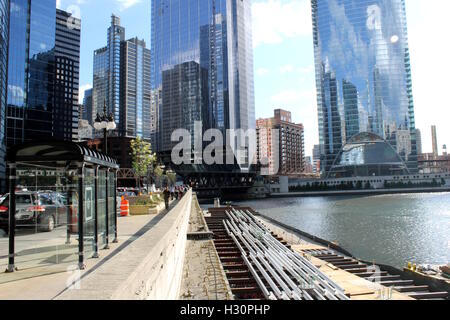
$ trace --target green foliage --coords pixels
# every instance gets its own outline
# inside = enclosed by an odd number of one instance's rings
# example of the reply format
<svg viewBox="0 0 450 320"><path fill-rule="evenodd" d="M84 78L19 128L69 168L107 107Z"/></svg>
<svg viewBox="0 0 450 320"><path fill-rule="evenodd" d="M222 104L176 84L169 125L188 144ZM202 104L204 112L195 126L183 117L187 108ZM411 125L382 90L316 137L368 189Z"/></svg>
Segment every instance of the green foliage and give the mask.
<svg viewBox="0 0 450 320"><path fill-rule="evenodd" d="M139 137L131 141L132 159L132 165L135 172L137 176L142 177L146 176L148 173L149 167L156 162L156 155L152 152L151 148L151 144L143 140L143 139Z"/></svg>
<svg viewBox="0 0 450 320"><path fill-rule="evenodd" d="M369 190L373 188L370 182L365 182L359 181L354 184L351 182L346 183L341 181L341 184L335 185L329 185L324 182L320 182L308 183L304 186L301 185L290 187L290 192L306 192L329 191L335 191L358 190L362 190L364 189ZM384 189L402 189L421 188L440 187L446 185L445 179L441 179L441 181L437 181L436 179L433 179L432 182L422 182L414 183L411 181L384 182Z"/></svg>
<svg viewBox="0 0 450 320"><path fill-rule="evenodd" d="M433 179L432 182L427 182L413 183L412 181L408 181L408 183L403 182L401 181L389 183L385 182L385 188L388 189L392 189L413 188L425 188L440 187L445 185L445 180L438 183L436 179Z"/></svg>
<svg viewBox="0 0 450 320"><path fill-rule="evenodd" d="M159 178L163 176L163 169L159 166L157 166L154 170L154 175Z"/></svg>
<svg viewBox="0 0 450 320"><path fill-rule="evenodd" d="M167 172L167 177L170 184L173 185L176 183L176 174L173 172L169 172L168 174Z"/></svg>
<svg viewBox="0 0 450 320"><path fill-rule="evenodd" d="M143 206L153 206L157 205L162 202L162 197L161 199L160 195L152 195L154 196L149 196L137 197L134 199L130 199L130 205Z"/></svg>

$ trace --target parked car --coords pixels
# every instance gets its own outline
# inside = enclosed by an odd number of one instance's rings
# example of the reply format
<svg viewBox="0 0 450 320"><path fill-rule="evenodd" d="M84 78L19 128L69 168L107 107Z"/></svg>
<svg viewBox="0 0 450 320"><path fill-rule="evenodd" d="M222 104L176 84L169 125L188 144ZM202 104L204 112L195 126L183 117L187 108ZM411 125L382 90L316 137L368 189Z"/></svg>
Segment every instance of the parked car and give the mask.
<svg viewBox="0 0 450 320"><path fill-rule="evenodd" d="M48 232L53 231L55 227L67 224L68 215L68 209L60 195L53 193L29 192L20 192L16 194L16 224L17 228L28 227L37 227L39 231ZM8 193L0 204L0 227L8 232L9 224L9 195Z"/></svg>

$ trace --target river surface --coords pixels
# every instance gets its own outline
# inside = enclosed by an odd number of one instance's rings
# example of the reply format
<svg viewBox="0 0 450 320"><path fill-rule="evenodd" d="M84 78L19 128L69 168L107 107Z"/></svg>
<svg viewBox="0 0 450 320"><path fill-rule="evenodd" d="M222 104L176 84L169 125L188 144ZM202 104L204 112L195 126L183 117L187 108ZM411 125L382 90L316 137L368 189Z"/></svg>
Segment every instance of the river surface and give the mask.
<svg viewBox="0 0 450 320"><path fill-rule="evenodd" d="M329 241L334 241L360 259L403 268L408 261L420 264L445 264L450 262L450 193L441 194L417 194L370 196L326 197L266 199L239 203L239 205L249 206L262 213L276 220Z"/></svg>

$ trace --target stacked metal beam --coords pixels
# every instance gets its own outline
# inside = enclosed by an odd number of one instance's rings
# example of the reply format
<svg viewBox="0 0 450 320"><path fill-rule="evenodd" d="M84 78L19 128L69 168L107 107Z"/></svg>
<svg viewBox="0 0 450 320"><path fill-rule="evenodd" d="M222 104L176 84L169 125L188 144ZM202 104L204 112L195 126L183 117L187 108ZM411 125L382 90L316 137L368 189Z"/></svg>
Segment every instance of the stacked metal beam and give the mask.
<svg viewBox="0 0 450 320"><path fill-rule="evenodd" d="M272 235L270 231L254 218L250 212L239 211L235 209L226 210L227 218L223 222L227 235L231 237L238 248L246 265L262 291L266 299L275 300L349 300L343 289L326 276L308 260L284 245Z"/></svg>

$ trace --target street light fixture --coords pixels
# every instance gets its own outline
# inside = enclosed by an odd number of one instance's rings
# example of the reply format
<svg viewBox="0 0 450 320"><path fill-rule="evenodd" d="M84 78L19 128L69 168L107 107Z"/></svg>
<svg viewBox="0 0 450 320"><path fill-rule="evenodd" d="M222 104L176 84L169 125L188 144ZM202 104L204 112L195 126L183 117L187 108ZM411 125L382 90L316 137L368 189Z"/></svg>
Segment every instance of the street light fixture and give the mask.
<svg viewBox="0 0 450 320"><path fill-rule="evenodd" d="M98 131L104 130L104 152L107 156L108 152L107 133L109 131L111 131L116 130L117 126L112 113L111 112L108 116L107 114L106 105L106 100L104 103L104 110L102 115L98 113L96 119L94 123L94 128Z"/></svg>

